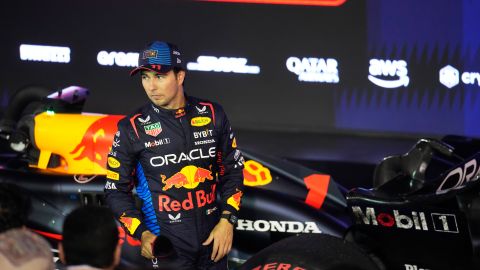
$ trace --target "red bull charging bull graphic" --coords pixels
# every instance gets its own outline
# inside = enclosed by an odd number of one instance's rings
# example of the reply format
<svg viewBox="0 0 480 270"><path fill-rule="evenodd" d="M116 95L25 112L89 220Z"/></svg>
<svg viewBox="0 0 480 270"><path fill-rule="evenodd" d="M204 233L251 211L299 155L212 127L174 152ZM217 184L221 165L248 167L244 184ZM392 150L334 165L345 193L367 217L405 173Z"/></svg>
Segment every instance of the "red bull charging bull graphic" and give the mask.
<svg viewBox="0 0 480 270"><path fill-rule="evenodd" d="M191 165L187 165L178 172L168 178L164 175L161 175L163 186L162 190L165 191L175 188L195 189L199 184L204 182L207 180L212 181L214 178L211 170L198 167ZM194 192L187 192L187 197L183 200L173 200L169 195L159 195L159 211L165 211L167 212L193 209L195 206L199 208L211 204L215 201L216 196L215 194L216 184L213 184L210 193L203 190L197 190Z"/></svg>
<svg viewBox="0 0 480 270"><path fill-rule="evenodd" d="M96 163L106 169L106 160L117 126L117 122L124 116L109 115L96 121L88 127L81 141L70 153L75 156L74 160L81 160L85 158Z"/></svg>
<svg viewBox="0 0 480 270"><path fill-rule="evenodd" d="M191 165L189 165L184 167L180 171L176 173L172 176L167 179L165 175L161 175L163 185L165 186L161 190L166 191L173 187L177 188L181 188L183 187L189 189L193 189L197 187L199 183L203 183L206 179L209 180L213 180L212 171Z"/></svg>
<svg viewBox="0 0 480 270"><path fill-rule="evenodd" d="M41 150L38 163L30 166L48 171L65 174L102 175L106 175L106 169L107 155L117 128L117 122L125 116L118 115L82 114L52 114L42 113L35 116L34 120L35 122L35 145ZM59 157L60 163L57 167L52 167L50 161L53 155Z"/></svg>

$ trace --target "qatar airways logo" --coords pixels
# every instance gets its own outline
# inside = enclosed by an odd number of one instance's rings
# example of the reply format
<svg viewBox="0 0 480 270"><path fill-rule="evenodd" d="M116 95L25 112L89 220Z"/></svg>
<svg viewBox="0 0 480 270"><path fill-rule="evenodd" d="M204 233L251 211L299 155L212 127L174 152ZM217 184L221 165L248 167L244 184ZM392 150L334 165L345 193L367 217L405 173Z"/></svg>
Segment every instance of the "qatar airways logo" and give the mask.
<svg viewBox="0 0 480 270"><path fill-rule="evenodd" d="M289 71L297 75L298 75L298 80L302 82L332 83L339 83L338 64L337 59L330 58L324 59L326 58L305 57L301 59L297 57L291 56L286 61L286 66Z"/></svg>
<svg viewBox="0 0 480 270"><path fill-rule="evenodd" d="M393 214L383 212L377 213L373 207L366 207L365 212L358 206L352 206L352 212L355 218L356 224L363 225L377 226L389 228L395 228L408 230L427 231L433 230L437 232L459 233L458 225L455 214L430 213L430 226L427 220L427 214L424 212L411 211L410 213L402 213L398 210L392 210Z"/></svg>
<svg viewBox="0 0 480 270"><path fill-rule="evenodd" d="M248 60L246 58L228 57L202 56L197 57L197 62L191 62L187 63L187 70L199 71L212 72L237 73L250 74L260 74L260 66L247 65Z"/></svg>
<svg viewBox="0 0 480 270"><path fill-rule="evenodd" d="M118 52L114 51L108 52L104 50L101 50L97 55L97 60L98 64L105 66L111 66L115 65L121 67L134 67L138 66L138 59L139 55L138 53L130 52L124 53L126 52Z"/></svg>
<svg viewBox="0 0 480 270"><path fill-rule="evenodd" d="M391 88L406 87L409 83L409 79L407 66L407 62L403 60L393 60L371 59L370 62L368 79L373 83L378 86L385 88Z"/></svg>
<svg viewBox="0 0 480 270"><path fill-rule="evenodd" d="M71 51L69 47L50 46L22 44L19 48L20 54L20 59L24 61L31 61L48 62L65 63L69 63L71 59L70 56Z"/></svg>
<svg viewBox="0 0 480 270"><path fill-rule="evenodd" d="M154 167L160 167L166 165L179 163L183 161L190 161L200 159L204 159L216 157L215 152L216 148L211 146L205 154L203 149L194 149L187 153L180 153L179 155L175 154L169 154L162 156L158 156L150 158L150 164Z"/></svg>

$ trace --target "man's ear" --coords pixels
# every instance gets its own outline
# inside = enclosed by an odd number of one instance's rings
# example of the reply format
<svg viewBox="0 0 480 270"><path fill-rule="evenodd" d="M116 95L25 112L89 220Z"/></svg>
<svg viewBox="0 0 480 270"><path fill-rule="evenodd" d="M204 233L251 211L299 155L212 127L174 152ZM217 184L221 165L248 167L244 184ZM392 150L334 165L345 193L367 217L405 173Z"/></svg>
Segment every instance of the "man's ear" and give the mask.
<svg viewBox="0 0 480 270"><path fill-rule="evenodd" d="M177 74L177 83L178 85L182 85L184 81L185 77L186 74L184 70L180 70Z"/></svg>
<svg viewBox="0 0 480 270"><path fill-rule="evenodd" d="M58 245L58 249L59 257L61 262L66 265L66 263L64 251L63 246L61 242L59 242Z"/></svg>

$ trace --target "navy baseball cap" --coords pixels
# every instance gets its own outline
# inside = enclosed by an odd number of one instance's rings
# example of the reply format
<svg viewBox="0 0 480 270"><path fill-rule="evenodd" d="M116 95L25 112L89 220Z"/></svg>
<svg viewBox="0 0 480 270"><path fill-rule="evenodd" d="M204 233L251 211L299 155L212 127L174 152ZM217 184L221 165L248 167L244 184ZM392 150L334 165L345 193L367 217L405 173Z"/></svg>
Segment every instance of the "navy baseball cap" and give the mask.
<svg viewBox="0 0 480 270"><path fill-rule="evenodd" d="M180 69L185 70L182 59L181 58L181 54L176 45L171 43L160 41L154 41L139 53L138 67L134 69L130 72L130 76L134 75L138 72L142 70L147 70L152 71L163 74L168 72L176 67Z"/></svg>

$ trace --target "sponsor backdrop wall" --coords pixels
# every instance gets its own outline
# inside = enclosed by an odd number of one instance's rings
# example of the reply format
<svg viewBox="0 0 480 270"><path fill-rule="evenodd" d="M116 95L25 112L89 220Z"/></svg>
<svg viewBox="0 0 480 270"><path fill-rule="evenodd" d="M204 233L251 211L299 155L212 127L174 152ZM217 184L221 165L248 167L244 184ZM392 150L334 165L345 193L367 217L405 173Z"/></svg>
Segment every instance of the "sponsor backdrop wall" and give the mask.
<svg viewBox="0 0 480 270"><path fill-rule="evenodd" d="M143 0L137 1L93 1L71 2L47 0L1 4L0 19L2 30L0 88L0 104L4 109L14 90L29 84L39 84L57 90L73 85L85 87L92 91L84 109L92 112L126 114L147 101L138 77L129 77L128 73L136 63L137 51L149 41L157 39L176 42L182 50L188 70L185 87L188 94L206 98L222 103L236 129L263 129L292 131L382 133L408 135L439 135L447 133L480 136L480 96L480 36L475 33L480 21L477 15L480 10L480 1L437 0L419 1L369 0L311 1L334 4L329 6L280 5L215 2Z"/></svg>

